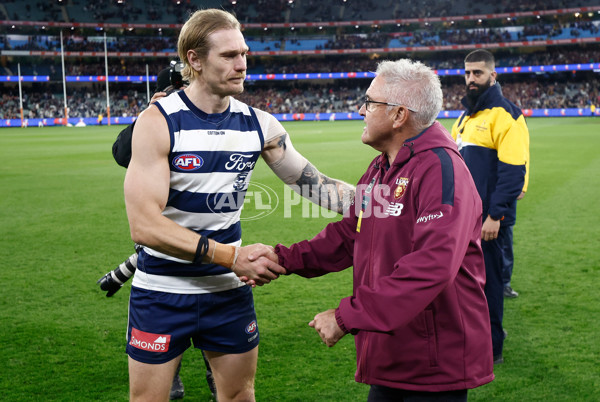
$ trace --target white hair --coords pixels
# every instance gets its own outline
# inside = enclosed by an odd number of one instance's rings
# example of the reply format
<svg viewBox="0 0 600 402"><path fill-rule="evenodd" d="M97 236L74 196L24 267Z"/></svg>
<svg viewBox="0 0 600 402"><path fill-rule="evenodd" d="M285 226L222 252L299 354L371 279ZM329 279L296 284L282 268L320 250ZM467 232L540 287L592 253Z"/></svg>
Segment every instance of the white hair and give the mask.
<svg viewBox="0 0 600 402"><path fill-rule="evenodd" d="M416 111L414 113L416 122L424 126L430 126L436 119L442 108L443 101L443 97L440 80L434 71L420 62L407 59L400 59L396 61L383 61L379 64L376 72L377 76L385 79L384 93L388 102L401 104Z"/></svg>

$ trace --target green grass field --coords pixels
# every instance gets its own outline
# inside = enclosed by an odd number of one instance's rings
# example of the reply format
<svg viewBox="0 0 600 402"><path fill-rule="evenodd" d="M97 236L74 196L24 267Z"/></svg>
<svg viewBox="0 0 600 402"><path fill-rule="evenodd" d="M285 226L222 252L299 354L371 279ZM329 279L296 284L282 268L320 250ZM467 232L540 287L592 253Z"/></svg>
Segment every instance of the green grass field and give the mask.
<svg viewBox="0 0 600 402"><path fill-rule="evenodd" d="M2 189L0 223L0 330L1 348L0 399L10 401L123 401L128 399L127 357L124 351L129 286L107 299L95 281L133 252L124 208L122 185L125 170L113 163L110 145L122 127L0 129L0 185ZM600 216L597 209L600 196L600 118L557 119L528 119L531 135L531 169L529 193L519 204L515 241L515 271L512 284L521 296L505 302L505 364L495 367L496 381L470 392L471 401L600 401L600 293L597 289L600 284ZM365 401L369 386L354 383L355 358L352 336L347 336L331 350L323 345L315 331L306 325L317 312L336 307L340 298L351 294L351 271L310 280L291 276L254 290L262 341L255 389L258 401ZM326 174L355 184L376 152L360 142L363 122L286 122L296 148ZM319 209L304 217L301 203L286 212L283 207L284 188L262 161L251 179L278 192L280 207L263 219L243 221L244 243L289 244L312 236L334 218L317 218ZM200 351L190 350L184 356L182 374L188 400L209 401ZM254 203L247 203L244 217L253 216Z"/></svg>

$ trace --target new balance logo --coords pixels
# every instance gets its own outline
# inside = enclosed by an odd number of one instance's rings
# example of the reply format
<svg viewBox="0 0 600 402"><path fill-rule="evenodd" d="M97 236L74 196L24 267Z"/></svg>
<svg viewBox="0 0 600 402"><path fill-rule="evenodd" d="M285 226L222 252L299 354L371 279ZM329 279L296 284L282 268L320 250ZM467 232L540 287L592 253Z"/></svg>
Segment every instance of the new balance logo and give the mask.
<svg viewBox="0 0 600 402"><path fill-rule="evenodd" d="M402 203L391 203L388 207L386 211L386 214L390 216L400 216L402 212L402 210L404 206Z"/></svg>

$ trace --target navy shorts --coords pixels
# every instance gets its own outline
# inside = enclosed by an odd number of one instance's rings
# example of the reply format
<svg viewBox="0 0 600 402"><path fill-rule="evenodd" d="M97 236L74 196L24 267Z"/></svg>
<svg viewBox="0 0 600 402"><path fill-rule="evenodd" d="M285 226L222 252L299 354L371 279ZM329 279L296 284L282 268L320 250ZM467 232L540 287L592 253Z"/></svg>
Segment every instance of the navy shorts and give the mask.
<svg viewBox="0 0 600 402"><path fill-rule="evenodd" d="M248 285L232 290L214 293L200 294L177 294L153 291L132 287L130 297L126 352L133 359L144 363L155 364L165 363L182 354L193 343L195 348L230 354L244 353L258 346L259 336L253 299L252 290Z"/></svg>

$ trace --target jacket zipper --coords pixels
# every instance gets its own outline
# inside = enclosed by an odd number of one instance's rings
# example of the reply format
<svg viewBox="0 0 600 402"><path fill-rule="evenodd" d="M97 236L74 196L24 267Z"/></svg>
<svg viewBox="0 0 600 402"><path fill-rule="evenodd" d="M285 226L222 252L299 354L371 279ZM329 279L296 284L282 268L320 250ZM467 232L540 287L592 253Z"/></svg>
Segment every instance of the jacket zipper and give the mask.
<svg viewBox="0 0 600 402"><path fill-rule="evenodd" d="M369 246L369 255L368 274L369 286L371 286L373 279L372 275L373 275L372 263L373 257L373 238L374 234L373 225L369 227L371 231ZM367 378L366 352L369 344L368 337L368 333L364 334L363 348L361 354L361 367L362 375L363 379ZM378 185L381 185L382 181L382 175L381 170L377 173L379 176ZM373 196L373 200L371 206L374 210L374 201L375 197ZM379 186L375 186L376 189Z"/></svg>
<svg viewBox="0 0 600 402"><path fill-rule="evenodd" d="M369 343L369 333L365 332L363 336L364 338L363 344L363 348L361 354L361 363L363 376L363 380L367 378L367 371L366 356ZM371 233L369 247L370 250L369 255L369 266L368 264L369 270L368 274L369 282L370 287L374 279L372 278L373 272L372 266L373 252L373 235L374 229L373 231L373 226L370 227Z"/></svg>

